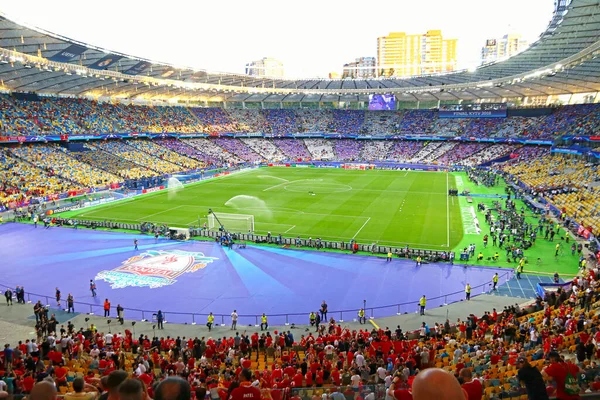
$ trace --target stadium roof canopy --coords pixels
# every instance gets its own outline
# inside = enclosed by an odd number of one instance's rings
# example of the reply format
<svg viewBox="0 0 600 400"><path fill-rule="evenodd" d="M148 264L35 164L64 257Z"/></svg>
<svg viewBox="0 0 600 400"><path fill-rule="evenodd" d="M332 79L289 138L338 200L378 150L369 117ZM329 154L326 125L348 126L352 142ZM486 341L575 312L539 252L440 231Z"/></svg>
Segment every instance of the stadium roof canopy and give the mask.
<svg viewBox="0 0 600 400"><path fill-rule="evenodd" d="M157 99L175 98L210 101L283 102L366 101L371 93L394 93L400 101L438 101L481 100L583 93L600 91L600 0L557 0L553 17L547 29L533 45L525 51L506 60L479 67L475 70L408 78L348 79L291 79L252 77L240 74L222 73L179 67L110 51L15 22L0 13L0 80L4 89L62 95Z"/></svg>

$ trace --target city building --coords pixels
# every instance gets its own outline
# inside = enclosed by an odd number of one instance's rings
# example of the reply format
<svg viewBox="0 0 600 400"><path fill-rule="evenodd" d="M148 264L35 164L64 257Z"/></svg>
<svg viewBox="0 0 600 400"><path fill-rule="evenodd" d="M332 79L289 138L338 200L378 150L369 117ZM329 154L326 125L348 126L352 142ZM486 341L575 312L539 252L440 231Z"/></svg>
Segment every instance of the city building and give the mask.
<svg viewBox="0 0 600 400"><path fill-rule="evenodd" d="M407 34L403 32L392 32L388 35L377 39L377 75L382 76L395 76L402 77L455 71L457 62L456 57L457 39L443 39L441 30L430 30L423 34Z"/></svg>
<svg viewBox="0 0 600 400"><path fill-rule="evenodd" d="M483 64L505 59L514 55L526 49L529 45L528 41L522 38L521 34L516 34L508 34L499 39L487 39L484 47L482 47L481 58L481 63Z"/></svg>
<svg viewBox="0 0 600 400"><path fill-rule="evenodd" d="M284 76L284 68L282 62L274 58L265 57L263 58L246 64L245 69L245 74L252 76L282 77Z"/></svg>
<svg viewBox="0 0 600 400"><path fill-rule="evenodd" d="M344 64L343 69L342 78L373 78L377 76L376 67L376 57L361 57L355 59L355 61L348 63Z"/></svg>

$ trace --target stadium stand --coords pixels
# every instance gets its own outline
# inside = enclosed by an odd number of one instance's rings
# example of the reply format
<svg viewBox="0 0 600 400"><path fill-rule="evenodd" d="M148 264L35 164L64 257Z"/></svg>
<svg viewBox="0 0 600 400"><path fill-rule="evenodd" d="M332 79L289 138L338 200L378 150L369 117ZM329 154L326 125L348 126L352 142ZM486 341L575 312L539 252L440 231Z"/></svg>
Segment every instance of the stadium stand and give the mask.
<svg viewBox="0 0 600 400"><path fill-rule="evenodd" d="M232 153L243 160L247 162L258 162L264 159L257 153L239 139L231 138L224 138L222 137L214 139L214 143L218 145L227 151Z"/></svg>
<svg viewBox="0 0 600 400"><path fill-rule="evenodd" d="M399 377L398 387L410 392L415 376L430 368L444 369L467 384L472 376L484 399L523 398L526 394L519 381L519 371L529 365L552 376L555 361L545 362L547 355L564 357L577 373L577 391L584 393L597 392L600 388L596 383L600 372L595 361L600 334L594 329L598 322L599 290L596 278L600 270L590 269L574 279L571 286L539 297L526 306L514 305L499 311L494 309L477 316L472 313L452 324L447 319L430 326L424 323L419 330L405 332L400 328L349 329L331 318L324 320L314 332L271 331L196 338L135 335L128 329L115 329L114 333L98 331L93 324L81 328L71 325L59 334L57 319L43 308L39 312L35 338L6 344L0 355L0 375L10 378L6 390L12 395L28 395L37 381L49 376L56 383L59 394L64 395L75 389L76 379L83 379L91 385L99 385L104 376L113 379L118 369L146 384L150 397L156 390L154 384L170 376L186 377L193 390L202 387L213 392L216 398L227 399L228 389L240 376L242 369L250 369L265 398L302 399L338 391L349 395L374 393L381 399L395 376ZM548 395L555 395L555 389L546 377ZM401 392L392 392L390 398L404 398Z"/></svg>
<svg viewBox="0 0 600 400"><path fill-rule="evenodd" d="M580 159L557 155L552 156L548 155L540 156L540 152L528 155L535 157L524 162L505 166L504 170L516 177L532 189L532 195L544 197L567 215L585 227L591 226L594 232L598 232L600 228L600 198L597 183L600 179L600 174L596 165L582 162Z"/></svg>
<svg viewBox="0 0 600 400"><path fill-rule="evenodd" d="M220 147L213 141L208 139L198 138L200 139L194 139L186 140L185 143L195 148L205 155L207 161L214 165L219 165L236 164L244 162L242 159Z"/></svg>
<svg viewBox="0 0 600 400"><path fill-rule="evenodd" d="M9 151L16 157L29 162L29 163L59 176L66 180L81 185L81 187L95 187L106 186L120 181L119 177L81 162L70 156L64 148L61 148L56 145L51 144L46 146L40 146L28 145L10 149Z"/></svg>
<svg viewBox="0 0 600 400"><path fill-rule="evenodd" d="M286 139L282 138L274 141L274 144L279 147L284 154L291 160L306 159L311 157L305 144L302 140L290 139Z"/></svg>
<svg viewBox="0 0 600 400"><path fill-rule="evenodd" d="M271 141L267 139L257 138L247 138L245 139L240 139L241 141L255 152L261 156L264 160L279 161L284 160L286 157L281 150Z"/></svg>

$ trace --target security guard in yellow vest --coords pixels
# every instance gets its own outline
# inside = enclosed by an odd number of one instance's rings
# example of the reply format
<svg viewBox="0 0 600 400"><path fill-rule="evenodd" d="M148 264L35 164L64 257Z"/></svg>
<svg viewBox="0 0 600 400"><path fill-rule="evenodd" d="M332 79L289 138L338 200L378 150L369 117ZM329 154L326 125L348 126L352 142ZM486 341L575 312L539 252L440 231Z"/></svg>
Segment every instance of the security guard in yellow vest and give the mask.
<svg viewBox="0 0 600 400"><path fill-rule="evenodd" d="M423 295L419 302L420 310L420 315L425 315L426 300L426 296L424 295Z"/></svg>
<svg viewBox="0 0 600 400"><path fill-rule="evenodd" d="M209 330L210 332L212 328L212 326L214 323L214 315L210 312L207 318L207 326Z"/></svg>
<svg viewBox="0 0 600 400"><path fill-rule="evenodd" d="M315 312L311 312L309 316L310 325L313 326L315 325L316 320L316 316Z"/></svg>
<svg viewBox="0 0 600 400"><path fill-rule="evenodd" d="M366 324L366 320L365 313L364 309L361 308L358 313L358 319L360 324Z"/></svg>
<svg viewBox="0 0 600 400"><path fill-rule="evenodd" d="M471 296L471 287L469 283L467 283L465 288L466 300L469 301Z"/></svg>
<svg viewBox="0 0 600 400"><path fill-rule="evenodd" d="M263 313L261 317L261 331L263 330L267 330L268 328L268 323L267 316Z"/></svg>
<svg viewBox="0 0 600 400"><path fill-rule="evenodd" d="M494 277L493 275L493 290L497 290L497 286L499 281L499 278L498 273L495 273Z"/></svg>

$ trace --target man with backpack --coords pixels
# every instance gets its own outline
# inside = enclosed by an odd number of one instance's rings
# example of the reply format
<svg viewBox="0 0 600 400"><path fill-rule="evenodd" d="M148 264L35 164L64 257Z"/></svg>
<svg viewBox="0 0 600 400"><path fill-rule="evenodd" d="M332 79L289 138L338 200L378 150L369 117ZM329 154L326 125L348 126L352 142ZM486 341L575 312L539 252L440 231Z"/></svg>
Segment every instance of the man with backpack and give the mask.
<svg viewBox="0 0 600 400"><path fill-rule="evenodd" d="M581 368L570 362L565 362L557 351L551 351L548 357L550 360L550 365L546 367L542 370L542 375L546 378L552 378L556 384L556 398L559 400L568 400L579 399L579 394L580 390L577 378Z"/></svg>

